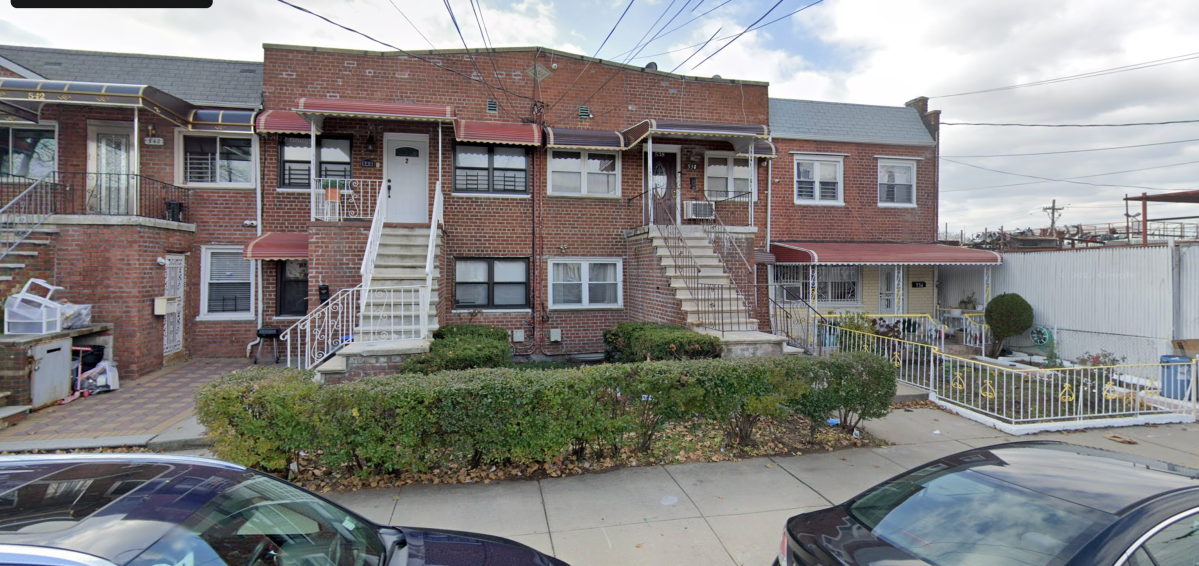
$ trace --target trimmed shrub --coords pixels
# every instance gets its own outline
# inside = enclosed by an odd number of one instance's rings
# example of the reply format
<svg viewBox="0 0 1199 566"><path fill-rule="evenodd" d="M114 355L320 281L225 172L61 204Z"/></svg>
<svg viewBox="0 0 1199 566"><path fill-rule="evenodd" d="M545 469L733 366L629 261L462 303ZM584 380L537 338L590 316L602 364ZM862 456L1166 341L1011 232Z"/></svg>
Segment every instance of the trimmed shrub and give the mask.
<svg viewBox="0 0 1199 566"><path fill-rule="evenodd" d="M323 467L347 467L362 474L429 470L433 468L542 463L567 455L598 457L627 448L651 451L656 435L671 423L700 418L723 427L726 445L752 445L757 425L765 418L786 416L794 407L803 407L817 379L824 390L839 392L837 410L863 418L881 417L876 399L886 398L885 409L895 391L894 368L880 358L856 354L833 359L788 356L763 358L672 361L614 364L547 370L492 368L368 378L343 384L316 386L309 372L258 368L231 374L206 384L196 396L198 416L213 438L218 457L272 471L284 471L301 450Z"/></svg>
<svg viewBox="0 0 1199 566"><path fill-rule="evenodd" d="M990 329L995 341L991 355L996 356L1002 351L1008 339L1021 334L1028 330L1033 324L1034 319L1033 310L1030 304L1018 294L1010 293L1005 293L994 298L987 304L984 313L985 320Z"/></svg>
<svg viewBox="0 0 1199 566"><path fill-rule="evenodd" d="M813 387L823 390L817 395L829 397L818 402L826 406L832 406L841 426L847 430L854 430L863 419L873 419L885 417L890 409L890 405L897 392L898 380L897 368L886 358L865 352L835 353L826 363L817 367Z"/></svg>
<svg viewBox="0 0 1199 566"><path fill-rule="evenodd" d="M432 373L440 371L508 367L512 365L510 348L507 331L501 328L484 325L459 324L446 326L435 330L429 352L409 357L399 368L400 373Z"/></svg>
<svg viewBox="0 0 1199 566"><path fill-rule="evenodd" d="M631 363L645 361L719 358L723 352L723 348L718 337L689 330L683 326L657 323L628 322L618 324L614 327L604 331L605 357L609 362Z"/></svg>

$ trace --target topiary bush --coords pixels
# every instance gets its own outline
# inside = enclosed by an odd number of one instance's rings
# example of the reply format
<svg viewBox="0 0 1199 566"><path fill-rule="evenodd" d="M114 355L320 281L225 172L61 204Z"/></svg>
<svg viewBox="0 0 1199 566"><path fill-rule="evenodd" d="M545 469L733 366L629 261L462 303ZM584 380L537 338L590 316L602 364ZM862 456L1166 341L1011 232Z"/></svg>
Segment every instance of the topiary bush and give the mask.
<svg viewBox="0 0 1199 566"><path fill-rule="evenodd" d="M341 384L317 386L307 371L257 368L236 372L207 383L196 395L198 416L207 428L218 457L270 471L283 471L303 451L308 465L351 469L361 474L427 471L438 468L553 462L564 455L598 457L627 448L650 452L657 434L672 423L701 419L720 425L727 445L749 445L763 419L786 416L819 389L848 426L883 415L895 390L895 370L886 360L859 353L826 359L794 356L608 364L567 369L521 371L514 368L492 368L368 378Z"/></svg>
<svg viewBox="0 0 1199 566"><path fill-rule="evenodd" d="M1010 293L1005 293L994 298L987 304L984 313L985 320L991 331L994 341L990 355L995 356L1000 355L1008 339L1024 333L1032 327L1034 320L1034 314L1031 305L1018 294Z"/></svg>
<svg viewBox="0 0 1199 566"><path fill-rule="evenodd" d="M723 354L723 348L718 337L693 331L678 325L638 322L619 323L614 327L604 331L605 359L611 362L629 363L645 361L719 358Z"/></svg>
<svg viewBox="0 0 1199 566"><path fill-rule="evenodd" d="M501 328L484 325L460 324L442 327L435 331L429 352L412 356L405 360L399 369L401 373L431 373L441 371L505 367L513 366L507 330Z"/></svg>

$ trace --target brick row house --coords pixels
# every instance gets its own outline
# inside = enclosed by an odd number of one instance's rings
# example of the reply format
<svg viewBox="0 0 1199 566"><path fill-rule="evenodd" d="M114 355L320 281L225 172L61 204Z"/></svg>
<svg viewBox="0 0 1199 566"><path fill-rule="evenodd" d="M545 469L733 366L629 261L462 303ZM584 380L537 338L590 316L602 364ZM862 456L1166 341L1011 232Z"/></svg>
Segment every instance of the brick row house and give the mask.
<svg viewBox="0 0 1199 566"><path fill-rule="evenodd" d="M920 98L901 108L771 99L765 82L678 75L541 48L383 52L265 44L263 63L237 62L0 46L0 124L5 202L28 198L31 178L55 196L53 214L16 251L45 241L40 258L10 269L7 292L32 276L51 280L74 302L95 304L94 319L112 324L113 358L134 377L187 357L245 356L259 342L271 353L271 332L281 333L280 355L293 365L318 368L327 380L386 371L406 355L427 349L431 330L450 323L486 323L509 329L515 355L597 359L603 350L602 331L622 321L674 322L721 335L731 355L777 354L802 343L778 323L780 313L842 310L902 314L936 314L936 268L945 264L994 264L998 256L934 245L937 220L937 116ZM162 296L180 308L155 315L155 299Z"/></svg>

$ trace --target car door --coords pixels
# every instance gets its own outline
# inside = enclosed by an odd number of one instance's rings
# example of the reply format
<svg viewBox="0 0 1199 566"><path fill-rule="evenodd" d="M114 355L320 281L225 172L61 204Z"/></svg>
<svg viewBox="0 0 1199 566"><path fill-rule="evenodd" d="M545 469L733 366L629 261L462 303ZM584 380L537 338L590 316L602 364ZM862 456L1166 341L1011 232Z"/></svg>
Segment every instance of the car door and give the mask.
<svg viewBox="0 0 1199 566"><path fill-rule="evenodd" d="M1199 562L1199 508L1195 508L1174 516L1155 527L1142 536L1132 548L1128 550L1116 566L1196 566Z"/></svg>

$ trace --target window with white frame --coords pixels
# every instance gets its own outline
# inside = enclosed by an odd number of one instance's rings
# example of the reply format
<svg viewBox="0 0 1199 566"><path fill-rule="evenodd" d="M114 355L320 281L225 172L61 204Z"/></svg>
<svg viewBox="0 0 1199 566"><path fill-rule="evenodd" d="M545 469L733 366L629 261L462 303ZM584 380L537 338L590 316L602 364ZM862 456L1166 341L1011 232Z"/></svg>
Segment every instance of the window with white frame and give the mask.
<svg viewBox="0 0 1199 566"><path fill-rule="evenodd" d="M623 263L617 259L571 259L550 261L550 308L596 308L619 307L622 303L621 275Z"/></svg>
<svg viewBox="0 0 1199 566"><path fill-rule="evenodd" d="M29 127L0 127L0 175L13 175L34 178L40 178L56 170L57 149L55 129L51 127L27 126Z"/></svg>
<svg viewBox="0 0 1199 566"><path fill-rule="evenodd" d="M280 141L279 170L278 182L280 188L289 188L308 189L310 184L310 173L312 157L310 136L282 136ZM318 150L318 178L327 178L348 179L352 177L352 139L346 136L321 136L317 138Z"/></svg>
<svg viewBox="0 0 1199 566"><path fill-rule="evenodd" d="M848 306L861 304L861 266L817 266L816 298L820 305L831 306ZM811 287L810 266L803 264L784 265L779 264L774 266L774 281L776 285L776 299L785 302L796 302L801 300L811 303L810 291Z"/></svg>
<svg viewBox="0 0 1199 566"><path fill-rule="evenodd" d="M614 152L593 151L551 150L549 168L550 172L548 190L549 194L572 195L619 196L620 192L619 173L620 155Z"/></svg>
<svg viewBox="0 0 1199 566"><path fill-rule="evenodd" d="M253 141L252 137L241 137L182 135L182 184L205 184L245 186L254 185Z"/></svg>
<svg viewBox="0 0 1199 566"><path fill-rule="evenodd" d="M201 307L200 318L217 319L247 319L253 317L253 261L244 259L241 246L203 247L202 264Z"/></svg>
<svg viewBox="0 0 1199 566"><path fill-rule="evenodd" d="M818 159L807 156L797 156L795 160L795 186L794 203L799 204L829 204L836 205L843 204L844 200L842 177L842 161L838 159Z"/></svg>
<svg viewBox="0 0 1199 566"><path fill-rule="evenodd" d="M455 150L453 192L467 194L473 193L484 194L527 194L529 164L528 149L521 147L467 145L456 145Z"/></svg>
<svg viewBox="0 0 1199 566"><path fill-rule="evenodd" d="M885 206L889 205L904 206L916 206L915 192L916 162L910 161L880 160L878 167L879 204Z"/></svg>
<svg viewBox="0 0 1199 566"><path fill-rule="evenodd" d="M710 152L704 156L706 161L705 172L705 195L708 200L723 200L733 198L740 200L746 200L750 198L753 191L753 172L750 159L735 157L730 153Z"/></svg>

